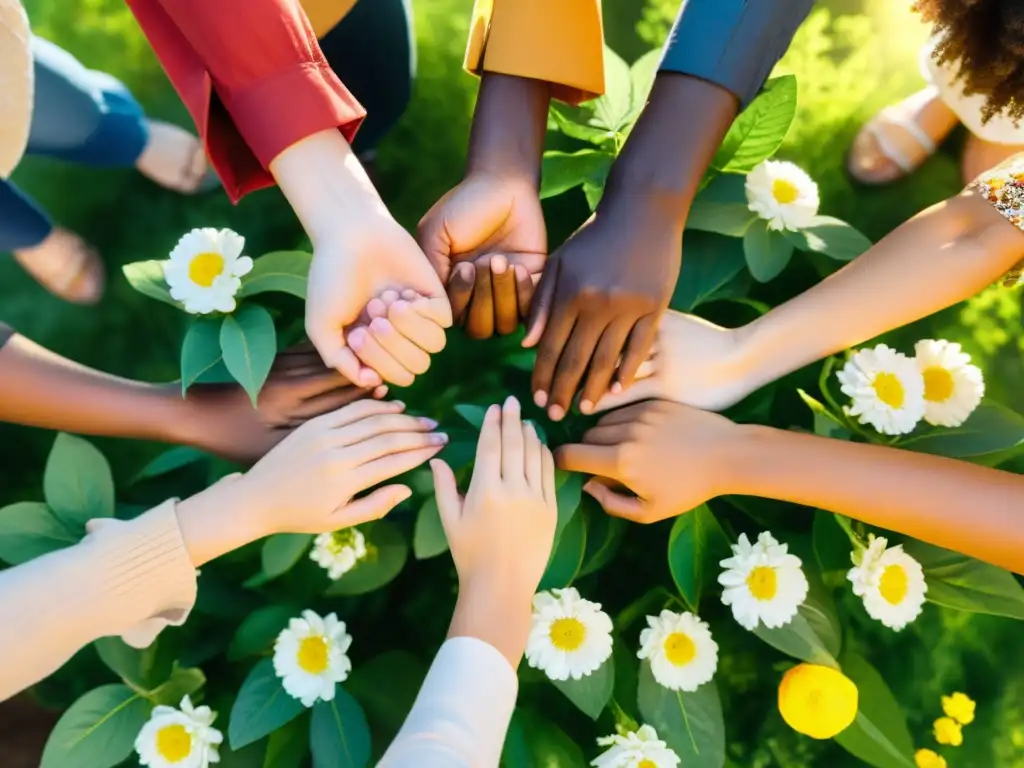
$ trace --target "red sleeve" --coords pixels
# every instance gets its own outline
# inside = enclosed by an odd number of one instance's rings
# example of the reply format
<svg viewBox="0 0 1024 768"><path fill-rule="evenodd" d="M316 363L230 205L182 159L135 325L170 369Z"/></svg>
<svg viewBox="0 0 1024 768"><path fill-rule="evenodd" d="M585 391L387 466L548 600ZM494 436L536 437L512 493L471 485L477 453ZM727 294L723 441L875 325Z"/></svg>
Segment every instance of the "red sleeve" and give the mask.
<svg viewBox="0 0 1024 768"><path fill-rule="evenodd" d="M298 0L126 0L174 86L192 116L212 162L230 198L236 203L244 194L274 184L267 167L278 154L301 139L328 128L339 128L350 142L366 112L331 70Z"/></svg>

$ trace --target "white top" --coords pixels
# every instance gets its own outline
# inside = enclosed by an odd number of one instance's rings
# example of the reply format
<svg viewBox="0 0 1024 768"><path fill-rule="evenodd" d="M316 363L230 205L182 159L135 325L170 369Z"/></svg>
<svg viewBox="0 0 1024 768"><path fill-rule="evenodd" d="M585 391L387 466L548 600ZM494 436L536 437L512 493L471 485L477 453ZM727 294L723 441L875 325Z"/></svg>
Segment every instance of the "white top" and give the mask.
<svg viewBox="0 0 1024 768"><path fill-rule="evenodd" d="M517 698L518 679L507 659L491 645L475 638L459 637L447 640L438 652L414 704L401 730L379 763L377 768L497 768L506 734Z"/></svg>
<svg viewBox="0 0 1024 768"><path fill-rule="evenodd" d="M7 178L21 159L27 143L31 121L34 76L30 44L30 33L28 19L20 0L0 0L0 179Z"/></svg>

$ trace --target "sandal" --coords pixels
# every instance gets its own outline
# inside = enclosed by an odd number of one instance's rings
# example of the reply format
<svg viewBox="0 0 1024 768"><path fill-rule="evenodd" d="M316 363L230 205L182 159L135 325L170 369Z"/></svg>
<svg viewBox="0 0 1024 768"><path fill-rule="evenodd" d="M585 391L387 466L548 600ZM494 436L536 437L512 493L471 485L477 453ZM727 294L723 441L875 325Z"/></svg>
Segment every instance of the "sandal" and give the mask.
<svg viewBox="0 0 1024 768"><path fill-rule="evenodd" d="M867 185L887 184L911 173L936 151L938 145L958 123L956 116L938 97L933 88L928 88L913 95L896 105L884 109L864 126L855 138L848 158L848 172L856 180Z"/></svg>
<svg viewBox="0 0 1024 768"><path fill-rule="evenodd" d="M76 234L60 227L55 227L43 242L30 248L14 250L13 254L18 263L41 285L52 294L68 302L83 305L93 305L99 302L105 292L106 278L105 266L97 251Z"/></svg>
<svg viewBox="0 0 1024 768"><path fill-rule="evenodd" d="M194 135L175 125L158 121L148 121L149 139L146 147L136 162L136 169L159 185L183 194L193 194L215 188L219 184L219 180L209 167L203 143Z"/></svg>

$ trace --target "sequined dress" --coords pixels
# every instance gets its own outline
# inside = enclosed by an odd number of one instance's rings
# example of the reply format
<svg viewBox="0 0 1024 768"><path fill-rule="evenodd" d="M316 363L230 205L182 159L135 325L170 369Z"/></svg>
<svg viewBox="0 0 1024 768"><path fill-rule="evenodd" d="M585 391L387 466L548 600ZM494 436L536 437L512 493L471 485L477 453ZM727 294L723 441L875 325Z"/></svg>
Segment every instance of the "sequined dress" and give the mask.
<svg viewBox="0 0 1024 768"><path fill-rule="evenodd" d="M977 192L992 204L1000 214L1016 227L1024 232L1024 154L1018 154L992 169L984 173L968 185L968 189ZM1003 276L1002 284L1007 287L1019 285L1024 281L1024 259Z"/></svg>

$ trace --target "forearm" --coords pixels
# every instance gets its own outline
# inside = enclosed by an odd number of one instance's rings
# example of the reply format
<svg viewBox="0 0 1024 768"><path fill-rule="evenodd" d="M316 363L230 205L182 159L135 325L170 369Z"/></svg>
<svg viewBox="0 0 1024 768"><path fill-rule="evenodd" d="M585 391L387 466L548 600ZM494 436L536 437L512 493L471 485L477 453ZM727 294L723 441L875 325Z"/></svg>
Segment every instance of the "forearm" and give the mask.
<svg viewBox="0 0 1024 768"><path fill-rule="evenodd" d="M1024 233L1008 224L996 210L978 196L965 194L927 210L897 229L860 257L809 290L772 310L737 333L749 373L751 388L755 388L821 358L853 346L942 309L971 296L995 281L1024 256Z"/></svg>
<svg viewBox="0 0 1024 768"><path fill-rule="evenodd" d="M495 73L484 73L479 89L470 138L467 160L467 176L475 173L526 178L535 186L539 186L541 161L543 153L548 111L551 98L551 85L543 81Z"/></svg>
<svg viewBox="0 0 1024 768"><path fill-rule="evenodd" d="M850 442L761 427L745 427L730 460L729 492L776 499L849 516L872 526L888 529L1024 574L1024 479L1019 475L951 459L892 448ZM973 510L969 525L964 524L965 510Z"/></svg>
<svg viewBox="0 0 1024 768"><path fill-rule="evenodd" d="M508 661L513 669L517 669L525 650L532 620L532 593L520 589L494 588L478 584L461 587L449 631L448 638L474 637L497 649Z"/></svg>

